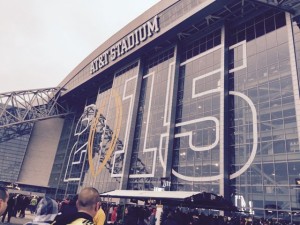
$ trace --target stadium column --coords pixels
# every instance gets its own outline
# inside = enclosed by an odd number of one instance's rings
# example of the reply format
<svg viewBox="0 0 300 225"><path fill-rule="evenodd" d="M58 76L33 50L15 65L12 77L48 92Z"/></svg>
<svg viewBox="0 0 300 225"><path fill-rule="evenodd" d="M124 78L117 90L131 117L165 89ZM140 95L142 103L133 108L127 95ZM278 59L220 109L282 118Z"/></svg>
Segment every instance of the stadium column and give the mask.
<svg viewBox="0 0 300 225"><path fill-rule="evenodd" d="M296 26L293 26L293 22L291 18L291 14L286 12L285 14L287 27L288 35L288 41L290 58L290 62L292 79L293 85L294 99L295 103L296 115L297 127L300 127L300 107L299 88L300 82L299 75L300 77L299 70L296 69L300 66L296 64L300 62L300 59L296 59L298 55L299 58L299 53L296 55L297 51L299 52L299 44L298 45L296 44L295 33L294 28L298 29L298 24L297 22L297 28L296 27ZM300 132L298 132L298 140L300 140Z"/></svg>
<svg viewBox="0 0 300 225"><path fill-rule="evenodd" d="M224 24L222 30L222 39L223 47L221 63L223 63L220 68L223 68L223 85L224 89L223 94L223 107L223 112L221 112L222 119L222 123L220 123L220 129L223 140L223 146L221 146L222 152L220 152L222 156L220 162L221 160L220 173L223 175L220 181L220 193L225 199L230 201L230 179L229 181L230 165L229 161L230 157L230 146L229 139L230 141L229 124L229 79L229 51L230 40L229 31L229 26L226 24Z"/></svg>
<svg viewBox="0 0 300 225"><path fill-rule="evenodd" d="M132 118L129 131L128 142L127 152L126 154L123 171L123 176L121 177L120 188L120 189L125 190L127 189L129 174L131 164L131 160L133 145L134 136L138 111L140 92L141 92L141 88L143 77L144 59L140 57L138 64L138 74L136 88L136 94L135 94L133 107Z"/></svg>
<svg viewBox="0 0 300 225"><path fill-rule="evenodd" d="M173 86L171 89L172 91L171 96L172 96L170 104L171 104L170 127L169 125L168 129L170 129L166 132L169 134L167 153L166 158L166 169L164 172L164 177L169 178L167 179L171 182L172 170L173 166L173 148L175 136L175 126L177 101L178 85L179 78L180 60L180 45L178 42L177 44L174 48L174 62L175 60L174 66L171 72L174 73ZM171 187L172 186L170 186L165 189L170 191ZM169 184L172 185L170 182Z"/></svg>

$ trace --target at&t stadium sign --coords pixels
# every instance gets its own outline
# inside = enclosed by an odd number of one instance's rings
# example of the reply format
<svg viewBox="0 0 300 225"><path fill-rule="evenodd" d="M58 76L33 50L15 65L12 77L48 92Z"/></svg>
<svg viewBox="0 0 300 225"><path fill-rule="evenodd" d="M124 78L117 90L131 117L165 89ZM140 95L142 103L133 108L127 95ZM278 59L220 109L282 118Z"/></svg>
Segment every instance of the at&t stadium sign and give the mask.
<svg viewBox="0 0 300 225"><path fill-rule="evenodd" d="M98 71L102 68L109 64L110 61L114 61L115 60L119 57L123 55L138 45L154 35L154 33L158 33L160 31L159 24L159 20L157 15L153 19L148 21L139 27L122 39L113 45L107 50L104 52L91 62L90 67L90 73L92 74Z"/></svg>

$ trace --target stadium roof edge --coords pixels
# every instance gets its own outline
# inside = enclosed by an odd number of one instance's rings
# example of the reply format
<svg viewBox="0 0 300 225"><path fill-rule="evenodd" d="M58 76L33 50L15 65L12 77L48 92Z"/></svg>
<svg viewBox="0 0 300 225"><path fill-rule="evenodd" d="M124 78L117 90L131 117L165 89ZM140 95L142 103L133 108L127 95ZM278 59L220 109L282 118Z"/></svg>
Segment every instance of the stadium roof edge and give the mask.
<svg viewBox="0 0 300 225"><path fill-rule="evenodd" d="M61 87L66 87L67 84L72 81L72 79L84 69L90 65L94 60L123 38L143 24L170 7L180 1L178 0L165 0L159 2L143 13L125 26L119 31L109 38L102 44L91 53L68 74L59 85ZM201 3L203 6L196 8L185 15L177 19L172 24L173 28L170 26L165 27L157 34L155 39L145 41L145 42L140 44L139 47L130 53L120 57L115 60L110 66L106 66L102 69L93 73L91 77L92 78L106 72L108 72L108 68L112 69L116 65L129 55L134 56L134 52L138 52L151 42L155 40L162 40L162 37L167 33L171 34L170 30L182 23L184 23L184 18L190 17L191 18L195 16L195 14L202 15L204 17L212 13L219 8L222 7L231 2L234 2L234 0L206 0ZM274 7L274 5L262 3L268 0L254 0L252 1L266 6ZM78 87L84 83L81 83L76 86L66 90L65 95ZM82 82L85 82L90 79L86 77ZM283 11L285 9L279 8ZM278 1L276 0L269 0L272 1ZM284 1L290 1L288 0L281 0ZM201 11L201 14L197 13Z"/></svg>

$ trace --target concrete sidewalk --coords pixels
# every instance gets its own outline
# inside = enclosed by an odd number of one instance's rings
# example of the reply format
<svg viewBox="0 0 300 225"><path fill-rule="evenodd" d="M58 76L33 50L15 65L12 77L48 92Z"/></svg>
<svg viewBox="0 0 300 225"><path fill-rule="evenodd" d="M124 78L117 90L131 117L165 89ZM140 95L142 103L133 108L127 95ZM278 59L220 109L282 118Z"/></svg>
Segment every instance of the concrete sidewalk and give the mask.
<svg viewBox="0 0 300 225"><path fill-rule="evenodd" d="M11 217L10 223L6 223L7 219L7 216L5 219L5 223L1 223L1 221L0 219L0 224L3 225L1 224L14 225L22 225L28 222L32 221L35 215L33 215L29 212L31 211L26 211L25 214L25 218ZM3 218L1 217L0 217L1 219Z"/></svg>

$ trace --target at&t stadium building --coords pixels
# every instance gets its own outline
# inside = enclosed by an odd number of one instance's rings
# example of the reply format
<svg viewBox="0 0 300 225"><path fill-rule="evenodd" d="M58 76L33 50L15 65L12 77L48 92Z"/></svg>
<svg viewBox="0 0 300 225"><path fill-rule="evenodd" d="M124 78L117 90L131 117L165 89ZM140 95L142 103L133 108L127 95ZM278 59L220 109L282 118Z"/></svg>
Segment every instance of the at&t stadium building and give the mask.
<svg viewBox="0 0 300 225"><path fill-rule="evenodd" d="M292 217L300 211L300 150L299 146L300 108L299 90L300 60L300 2L291 0L162 0L115 34L84 59L57 87L45 89L21 91L0 94L0 181L4 184L16 183L24 191L45 193L61 200L64 196L75 194L84 186L94 186L102 193L114 190L135 190L185 192L204 192L219 195L230 201L241 210L256 216Z"/></svg>

